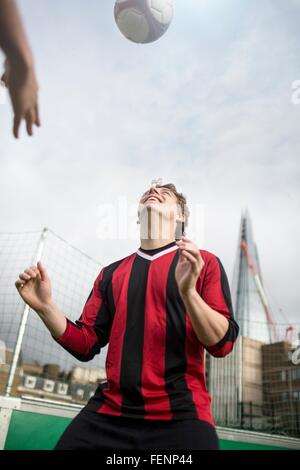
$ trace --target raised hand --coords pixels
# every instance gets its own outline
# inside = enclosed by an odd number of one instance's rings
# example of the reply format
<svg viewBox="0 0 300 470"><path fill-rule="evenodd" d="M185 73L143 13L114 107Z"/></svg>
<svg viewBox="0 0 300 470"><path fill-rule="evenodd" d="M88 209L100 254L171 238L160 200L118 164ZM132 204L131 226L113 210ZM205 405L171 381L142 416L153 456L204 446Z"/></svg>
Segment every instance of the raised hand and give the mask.
<svg viewBox="0 0 300 470"><path fill-rule="evenodd" d="M186 237L182 237L182 238L177 244L179 251L179 259L176 267L175 274L175 278L178 286L179 292L183 295L187 294L191 290L195 289L196 283L199 276L204 265L204 261L197 246L190 240Z"/></svg>
<svg viewBox="0 0 300 470"><path fill-rule="evenodd" d="M16 280L15 285L20 295L26 304L27 304L34 310L38 312L41 311L51 303L51 284L50 279L46 270L40 261L39 261L36 266L32 266L19 275L19 278Z"/></svg>

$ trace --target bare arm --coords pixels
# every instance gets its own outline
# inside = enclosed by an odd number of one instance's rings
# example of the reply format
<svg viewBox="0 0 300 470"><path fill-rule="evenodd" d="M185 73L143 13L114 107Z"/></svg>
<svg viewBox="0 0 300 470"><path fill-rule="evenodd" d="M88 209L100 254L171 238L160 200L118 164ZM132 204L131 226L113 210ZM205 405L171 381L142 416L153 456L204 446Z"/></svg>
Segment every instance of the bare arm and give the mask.
<svg viewBox="0 0 300 470"><path fill-rule="evenodd" d="M0 45L4 52L8 60L12 62L17 61L21 62L28 67L32 66L32 55L26 36L18 10L16 5L15 0L0 0Z"/></svg>
<svg viewBox="0 0 300 470"><path fill-rule="evenodd" d="M37 312L41 319L44 323L54 338L60 337L64 332L66 328L67 321L64 315L54 303L52 303L45 306L42 311Z"/></svg>
<svg viewBox="0 0 300 470"><path fill-rule="evenodd" d="M18 138L20 124L23 118L25 120L28 134L32 135L33 131L32 129L34 124L40 127L40 122L37 97L38 87L34 69L32 53L25 33L15 0L0 0L0 46L6 55L5 68L5 72L2 78L8 88L14 112L14 119L13 132L15 137Z"/></svg>
<svg viewBox="0 0 300 470"><path fill-rule="evenodd" d="M182 295L182 298L189 313L194 330L200 342L206 346L211 346L217 344L225 335L228 329L229 323L225 317L207 305L205 301L201 298L196 289L193 289Z"/></svg>
<svg viewBox="0 0 300 470"><path fill-rule="evenodd" d="M36 311L54 338L57 338L63 334L65 330L67 322L66 318L64 315L52 301L51 296L51 283L47 272L41 262L38 262L37 266L32 266L19 275L19 277L15 283L15 285L20 295L23 299L32 309Z"/></svg>
<svg viewBox="0 0 300 470"><path fill-rule="evenodd" d="M181 241L177 242L180 254L179 261L176 268L176 278L180 294L188 312L195 332L200 342L206 346L210 346L219 342L225 335L229 325L228 320L218 312L213 309L201 298L196 289L196 283L199 276L204 265L204 262L196 245L188 239L184 237Z"/></svg>
<svg viewBox="0 0 300 470"><path fill-rule="evenodd" d="M198 248L188 238L184 238L177 243L180 255L176 268L175 274L180 294L182 299L189 314L196 336L209 353L217 357L223 357L230 353L236 340L239 329L237 324L234 319L229 286L226 274L222 265L219 259L215 257L210 259L211 267L206 269L203 293L200 295L196 288L196 284L204 265L204 261Z"/></svg>

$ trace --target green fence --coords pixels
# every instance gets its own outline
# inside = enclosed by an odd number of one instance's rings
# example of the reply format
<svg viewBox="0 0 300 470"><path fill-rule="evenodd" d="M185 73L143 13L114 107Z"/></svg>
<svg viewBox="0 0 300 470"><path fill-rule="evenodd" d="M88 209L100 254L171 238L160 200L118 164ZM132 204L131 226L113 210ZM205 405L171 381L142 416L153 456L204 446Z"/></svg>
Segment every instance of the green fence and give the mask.
<svg viewBox="0 0 300 470"><path fill-rule="evenodd" d="M0 396L0 446L6 450L52 450L64 430L81 408L75 405L69 405L24 398L20 399L8 399ZM275 450L300 449L300 440L282 437L236 430L225 428L217 428L221 449L226 450Z"/></svg>

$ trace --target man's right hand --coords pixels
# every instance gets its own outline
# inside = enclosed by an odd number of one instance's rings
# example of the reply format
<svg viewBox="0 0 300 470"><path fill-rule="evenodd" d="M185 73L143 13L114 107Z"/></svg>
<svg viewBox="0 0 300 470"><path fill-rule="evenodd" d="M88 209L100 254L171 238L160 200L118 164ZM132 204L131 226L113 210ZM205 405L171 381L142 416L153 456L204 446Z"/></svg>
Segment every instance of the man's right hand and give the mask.
<svg viewBox="0 0 300 470"><path fill-rule="evenodd" d="M34 310L38 312L43 312L51 302L51 284L50 279L46 270L40 261L39 261L36 266L32 266L19 275L19 277L15 283L15 285L20 295L26 304L27 304Z"/></svg>

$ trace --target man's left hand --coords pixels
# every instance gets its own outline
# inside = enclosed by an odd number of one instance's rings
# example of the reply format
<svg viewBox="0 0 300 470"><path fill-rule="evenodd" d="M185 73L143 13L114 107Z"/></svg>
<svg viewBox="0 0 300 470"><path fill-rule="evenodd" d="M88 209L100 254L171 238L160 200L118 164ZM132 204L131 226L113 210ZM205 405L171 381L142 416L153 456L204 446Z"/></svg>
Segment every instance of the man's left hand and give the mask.
<svg viewBox="0 0 300 470"><path fill-rule="evenodd" d="M181 240L176 242L179 250L179 260L176 267L175 273L175 277L178 287L179 291L181 295L187 295L189 291L193 291L194 290L199 276L204 265L204 261L197 246L190 240L183 236Z"/></svg>

